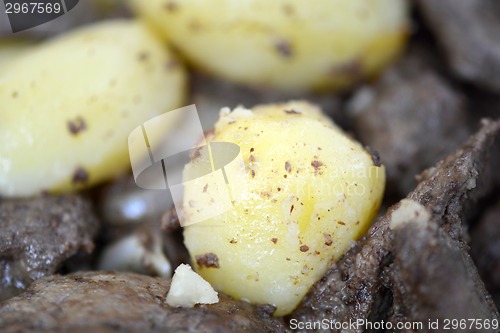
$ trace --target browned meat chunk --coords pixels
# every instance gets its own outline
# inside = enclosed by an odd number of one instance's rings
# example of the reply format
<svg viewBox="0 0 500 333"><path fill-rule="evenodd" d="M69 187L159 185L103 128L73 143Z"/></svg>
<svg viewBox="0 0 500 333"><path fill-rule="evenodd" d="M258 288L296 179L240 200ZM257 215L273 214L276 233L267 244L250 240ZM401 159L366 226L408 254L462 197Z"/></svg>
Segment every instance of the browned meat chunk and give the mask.
<svg viewBox="0 0 500 333"><path fill-rule="evenodd" d="M57 196L44 195L33 199L15 200L5 200L0 202L0 299L4 299L23 290L36 280L44 276L53 274L60 268L64 261L80 251L92 252L94 245L92 240L98 230L98 222L93 213L91 205L88 201L77 195Z"/></svg>
<svg viewBox="0 0 500 333"><path fill-rule="evenodd" d="M500 200L496 205L487 211L481 219L478 225L473 231L471 235L471 254L476 263L487 288L494 298L497 306L500 308Z"/></svg>
<svg viewBox="0 0 500 333"><path fill-rule="evenodd" d="M373 88L364 88L358 91L351 103L354 129L361 141L378 151L386 168L389 194L401 198L412 190L416 185L415 176L423 170L431 166L458 147L468 136L466 113L463 97L456 92L428 66L409 58L395 67L388 70Z"/></svg>
<svg viewBox="0 0 500 333"><path fill-rule="evenodd" d="M18 332L90 332L98 333L118 332L151 332L176 333L191 332L220 333L239 332L243 333L288 332L287 328L280 319L273 318L266 307L257 307L241 301L236 301L224 295L219 294L220 302L212 305L198 305L193 308L174 308L165 304L165 297L170 285L170 280L160 279L129 273L116 273L86 272L64 276L50 276L37 281L22 295L0 304L0 331L5 333Z"/></svg>
<svg viewBox="0 0 500 333"><path fill-rule="evenodd" d="M445 52L449 65L454 73L459 77L496 92L500 92L500 38L500 3L495 0L417 0L416 2L432 31Z"/></svg>

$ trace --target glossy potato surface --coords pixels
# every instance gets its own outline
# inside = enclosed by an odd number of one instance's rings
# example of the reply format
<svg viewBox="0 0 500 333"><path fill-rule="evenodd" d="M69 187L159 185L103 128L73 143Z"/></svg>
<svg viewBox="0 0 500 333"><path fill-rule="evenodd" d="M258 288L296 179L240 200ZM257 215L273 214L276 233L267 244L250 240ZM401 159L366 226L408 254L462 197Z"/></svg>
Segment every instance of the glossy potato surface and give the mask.
<svg viewBox="0 0 500 333"><path fill-rule="evenodd" d="M406 0L317 0L313 1L293 0L209 0L129 0L133 9L161 34L168 39L196 66L212 74L234 82L256 86L271 87L287 91L297 91L315 89L344 89L365 78L373 76L380 71L398 55L404 45L408 32L408 5Z"/></svg>
<svg viewBox="0 0 500 333"><path fill-rule="evenodd" d="M36 46L14 58L0 63L0 195L11 196L28 196L44 191L64 192L87 187L115 176L130 167L127 145L127 137L133 129L155 116L179 107L184 99L186 74L170 52L142 22L134 20L117 20L88 26Z"/></svg>

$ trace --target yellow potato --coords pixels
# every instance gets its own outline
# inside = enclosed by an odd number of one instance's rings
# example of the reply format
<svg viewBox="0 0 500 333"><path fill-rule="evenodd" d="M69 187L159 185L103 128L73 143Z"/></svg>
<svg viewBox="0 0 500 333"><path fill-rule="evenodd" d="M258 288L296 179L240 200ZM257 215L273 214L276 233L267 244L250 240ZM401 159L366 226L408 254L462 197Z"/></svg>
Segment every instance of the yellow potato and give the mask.
<svg viewBox="0 0 500 333"><path fill-rule="evenodd" d="M72 32L36 47L0 67L0 196L27 196L43 191L66 191L87 187L112 177L130 167L127 145L127 137L133 129L149 119L180 106L184 98L186 75L169 50L165 48L142 22L129 20L119 20L92 25Z"/></svg>
<svg viewBox="0 0 500 333"><path fill-rule="evenodd" d="M19 56L35 44L34 40L24 39L4 39L0 41L0 66L4 63L14 59Z"/></svg>
<svg viewBox="0 0 500 333"><path fill-rule="evenodd" d="M297 306L312 284L323 276L329 264L340 257L355 239L364 233L380 206L385 184L385 169L358 143L347 136L315 107L305 102L290 102L286 104L256 106L251 111L239 107L231 113L227 110L223 111L209 142L231 142L240 146L242 162L233 163L225 168L228 180L227 190L232 198L233 208L199 223L189 224L194 217L216 211L212 205L219 203L226 189L209 185L204 177L194 179L193 175L200 174L199 169L207 150L203 150L185 167L184 228L185 242L197 271L218 290L237 298L249 300L256 303L268 303L277 306L276 316L288 314Z"/></svg>
<svg viewBox="0 0 500 333"><path fill-rule="evenodd" d="M245 1L229 0L147 0L129 0L132 8L143 17L168 39L195 65L217 76L239 83L261 86L268 86L291 91L314 89L346 88L361 79L376 74L395 58L404 45L408 32L408 4L406 0L318 0L314 1L294 0L249 0Z"/></svg>

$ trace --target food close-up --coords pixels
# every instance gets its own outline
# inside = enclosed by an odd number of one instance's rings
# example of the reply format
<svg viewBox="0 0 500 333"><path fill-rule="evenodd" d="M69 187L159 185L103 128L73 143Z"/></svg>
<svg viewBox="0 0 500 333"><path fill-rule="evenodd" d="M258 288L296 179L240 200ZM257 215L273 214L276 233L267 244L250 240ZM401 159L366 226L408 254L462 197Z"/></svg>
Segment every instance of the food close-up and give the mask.
<svg viewBox="0 0 500 333"><path fill-rule="evenodd" d="M317 1L285 0L150 0L46 1L42 2L6 1L0 5L0 332L167 332L234 333L378 332L500 332L500 2L473 0L321 0Z"/></svg>

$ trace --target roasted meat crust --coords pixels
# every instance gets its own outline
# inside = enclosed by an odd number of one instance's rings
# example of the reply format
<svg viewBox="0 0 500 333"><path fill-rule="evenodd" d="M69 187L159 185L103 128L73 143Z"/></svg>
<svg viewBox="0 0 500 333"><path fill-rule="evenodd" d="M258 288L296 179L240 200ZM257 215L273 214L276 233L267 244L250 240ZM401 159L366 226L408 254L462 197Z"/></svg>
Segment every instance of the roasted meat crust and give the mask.
<svg viewBox="0 0 500 333"><path fill-rule="evenodd" d="M234 300L224 295L219 295L221 302L211 305L198 305L193 308L174 308L165 304L165 297L170 285L170 279L162 279L131 273L84 272L63 276L55 275L38 280L22 295L0 304L0 331L5 333L22 332L91 332L99 333L118 332L153 332L174 333L193 332L216 333L234 332L249 333L289 332L282 320L272 317L268 307L252 305L248 303Z"/></svg>

